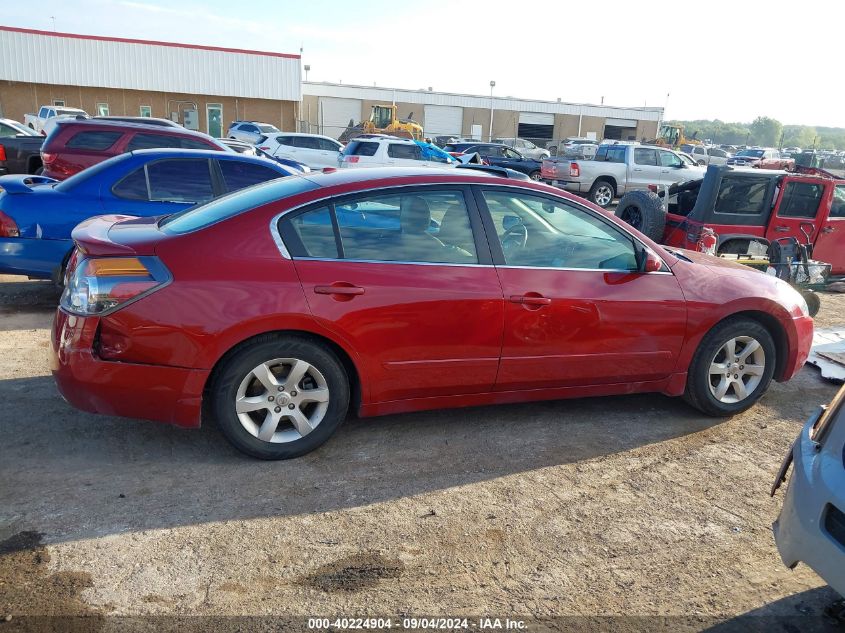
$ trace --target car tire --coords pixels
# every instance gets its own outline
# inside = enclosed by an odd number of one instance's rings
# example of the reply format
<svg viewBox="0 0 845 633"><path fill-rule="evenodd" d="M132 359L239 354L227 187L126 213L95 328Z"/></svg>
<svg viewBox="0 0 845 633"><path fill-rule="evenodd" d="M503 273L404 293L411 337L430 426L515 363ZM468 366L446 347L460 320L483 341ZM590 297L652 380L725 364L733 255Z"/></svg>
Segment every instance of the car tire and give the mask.
<svg viewBox="0 0 845 633"><path fill-rule="evenodd" d="M615 189L612 183L606 180L600 179L593 184L588 194L588 199L599 207L606 208L611 204L615 195Z"/></svg>
<svg viewBox="0 0 845 633"><path fill-rule="evenodd" d="M259 459L274 460L294 458L312 451L328 440L346 417L350 398L349 380L342 364L331 350L304 338L293 336L262 335L242 346L223 361L216 371L209 392L210 413L227 439L242 452ZM290 376L297 367L297 377ZM239 413L237 402L243 403Z"/></svg>
<svg viewBox="0 0 845 633"><path fill-rule="evenodd" d="M654 241L660 242L664 234L666 223L666 214L663 209L662 202L658 195L648 190L635 190L625 194L617 205L615 215Z"/></svg>
<svg viewBox="0 0 845 633"><path fill-rule="evenodd" d="M540 181L541 179L541 172L537 170L533 171L528 174L530 179L534 181Z"/></svg>
<svg viewBox="0 0 845 633"><path fill-rule="evenodd" d="M718 324L705 335L694 355L689 367L684 398L691 406L708 415L715 417L728 417L746 410L756 403L768 388L773 376L776 362L775 343L769 331L758 321L742 317L729 319ZM735 356L731 359L728 354L732 348Z"/></svg>

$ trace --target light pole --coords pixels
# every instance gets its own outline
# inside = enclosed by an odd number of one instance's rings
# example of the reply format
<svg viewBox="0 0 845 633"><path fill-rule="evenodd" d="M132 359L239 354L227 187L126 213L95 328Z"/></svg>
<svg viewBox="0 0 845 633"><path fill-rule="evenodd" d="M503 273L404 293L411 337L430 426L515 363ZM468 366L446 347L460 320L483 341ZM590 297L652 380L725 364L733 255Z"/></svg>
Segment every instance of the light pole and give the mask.
<svg viewBox="0 0 845 633"><path fill-rule="evenodd" d="M488 141L492 143L493 119L493 112L494 108L493 95L493 90L496 84L495 80L491 80L489 84L490 86L490 117L489 130Z"/></svg>

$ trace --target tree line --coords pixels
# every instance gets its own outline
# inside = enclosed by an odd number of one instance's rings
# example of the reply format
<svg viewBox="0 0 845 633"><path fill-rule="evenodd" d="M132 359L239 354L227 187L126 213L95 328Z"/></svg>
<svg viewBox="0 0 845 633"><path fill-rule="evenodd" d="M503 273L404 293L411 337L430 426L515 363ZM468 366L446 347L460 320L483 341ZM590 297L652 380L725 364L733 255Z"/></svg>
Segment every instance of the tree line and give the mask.
<svg viewBox="0 0 845 633"><path fill-rule="evenodd" d="M734 123L717 120L670 121L670 123L684 126L686 138L694 138L701 140L709 139L716 144L745 145L754 145L766 147L792 147L845 150L845 128L795 125L785 125L773 118L761 116L750 123Z"/></svg>

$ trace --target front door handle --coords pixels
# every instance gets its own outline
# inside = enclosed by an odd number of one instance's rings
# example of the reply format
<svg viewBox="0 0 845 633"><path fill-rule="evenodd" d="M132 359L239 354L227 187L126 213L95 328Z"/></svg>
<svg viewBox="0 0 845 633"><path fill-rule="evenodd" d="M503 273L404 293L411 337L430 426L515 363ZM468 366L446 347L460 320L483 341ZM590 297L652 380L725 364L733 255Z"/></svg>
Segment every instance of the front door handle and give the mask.
<svg viewBox="0 0 845 633"><path fill-rule="evenodd" d="M543 306L551 304L551 299L542 296L538 294L528 294L524 295L512 295L508 298L510 302L531 306Z"/></svg>
<svg viewBox="0 0 845 633"><path fill-rule="evenodd" d="M640 168L634 168L633 171L636 172L641 172L644 170Z"/></svg>
<svg viewBox="0 0 845 633"><path fill-rule="evenodd" d="M775 227L775 231L778 232L788 232L789 230L789 226L779 225Z"/></svg>
<svg viewBox="0 0 845 633"><path fill-rule="evenodd" d="M822 229L821 230L822 233L831 233L835 231L836 230L835 227L829 226Z"/></svg>
<svg viewBox="0 0 845 633"><path fill-rule="evenodd" d="M315 294L328 295L332 295L338 297L351 298L358 295L362 295L366 292L364 288L341 282L340 283L329 285L319 285L314 287Z"/></svg>

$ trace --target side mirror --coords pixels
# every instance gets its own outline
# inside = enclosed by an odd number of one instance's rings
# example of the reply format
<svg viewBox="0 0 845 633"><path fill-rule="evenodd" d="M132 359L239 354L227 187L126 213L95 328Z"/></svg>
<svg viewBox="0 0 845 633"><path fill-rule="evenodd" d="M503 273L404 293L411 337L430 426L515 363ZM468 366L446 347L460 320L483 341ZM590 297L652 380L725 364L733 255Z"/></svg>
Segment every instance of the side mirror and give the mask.
<svg viewBox="0 0 845 633"><path fill-rule="evenodd" d="M654 252L647 248L642 247L637 250L637 258L638 272L644 273L659 272L663 267L663 262L661 258L657 256Z"/></svg>

